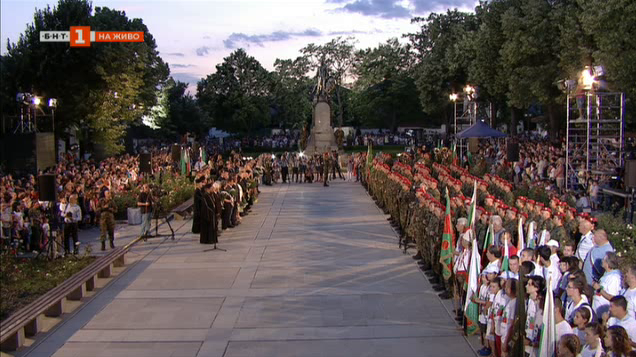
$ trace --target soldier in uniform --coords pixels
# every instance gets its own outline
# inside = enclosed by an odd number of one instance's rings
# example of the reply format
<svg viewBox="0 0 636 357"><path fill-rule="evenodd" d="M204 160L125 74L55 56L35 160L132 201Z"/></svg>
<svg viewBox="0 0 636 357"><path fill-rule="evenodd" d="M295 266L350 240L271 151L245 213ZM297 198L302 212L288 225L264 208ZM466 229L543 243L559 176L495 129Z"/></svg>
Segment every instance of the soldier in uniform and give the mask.
<svg viewBox="0 0 636 357"><path fill-rule="evenodd" d="M326 153L324 155L322 167L323 171L322 174L323 182L323 186L328 188L329 184L328 186L329 169L331 165L329 155L330 154Z"/></svg>
<svg viewBox="0 0 636 357"><path fill-rule="evenodd" d="M108 191L104 191L104 196L98 205L98 210L100 213L100 233L101 249L103 252L106 248L106 236L107 234L109 239L110 245L110 249L115 248L114 243L114 234L115 222L114 215L117 210L115 205L112 199L111 192L107 190Z"/></svg>
<svg viewBox="0 0 636 357"><path fill-rule="evenodd" d="M552 220L553 224L553 228L550 232L550 238L559 242L560 246L563 247L565 243L568 239L566 229L563 224L564 222L565 215L560 213L553 216Z"/></svg>

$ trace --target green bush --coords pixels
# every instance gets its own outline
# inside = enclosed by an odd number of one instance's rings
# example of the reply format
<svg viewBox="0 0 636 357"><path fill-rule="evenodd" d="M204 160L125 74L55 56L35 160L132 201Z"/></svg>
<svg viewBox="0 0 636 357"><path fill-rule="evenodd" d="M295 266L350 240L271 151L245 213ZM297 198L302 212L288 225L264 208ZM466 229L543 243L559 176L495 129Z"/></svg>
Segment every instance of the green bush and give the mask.
<svg viewBox="0 0 636 357"><path fill-rule="evenodd" d="M605 230L617 254L627 261L623 266L626 266L636 264L636 231L632 224L625 224L624 218L625 210L620 210L617 214L608 213L604 213L597 217L598 219L598 228Z"/></svg>

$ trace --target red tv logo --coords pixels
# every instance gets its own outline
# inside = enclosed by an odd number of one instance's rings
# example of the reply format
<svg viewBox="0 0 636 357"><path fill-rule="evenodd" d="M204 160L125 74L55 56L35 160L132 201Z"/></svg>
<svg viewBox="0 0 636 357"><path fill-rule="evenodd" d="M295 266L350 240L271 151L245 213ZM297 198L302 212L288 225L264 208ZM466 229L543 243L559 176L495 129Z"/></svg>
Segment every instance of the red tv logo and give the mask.
<svg viewBox="0 0 636 357"><path fill-rule="evenodd" d="M89 26L71 26L69 31L40 31L40 42L69 42L71 47L90 47L92 42L144 42L144 31L91 31Z"/></svg>

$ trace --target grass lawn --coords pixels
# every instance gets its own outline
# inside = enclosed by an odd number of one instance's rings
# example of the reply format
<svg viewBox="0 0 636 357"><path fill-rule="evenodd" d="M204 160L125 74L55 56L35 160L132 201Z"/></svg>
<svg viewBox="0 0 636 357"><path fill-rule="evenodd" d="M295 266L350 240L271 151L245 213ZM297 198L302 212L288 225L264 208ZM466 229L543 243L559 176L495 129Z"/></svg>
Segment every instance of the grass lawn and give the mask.
<svg viewBox="0 0 636 357"><path fill-rule="evenodd" d="M96 257L86 256L80 256L76 259L72 257L52 260L43 259L20 259L7 255L1 255L0 260L0 321L4 320L14 312L27 305L51 289L55 287L94 261Z"/></svg>

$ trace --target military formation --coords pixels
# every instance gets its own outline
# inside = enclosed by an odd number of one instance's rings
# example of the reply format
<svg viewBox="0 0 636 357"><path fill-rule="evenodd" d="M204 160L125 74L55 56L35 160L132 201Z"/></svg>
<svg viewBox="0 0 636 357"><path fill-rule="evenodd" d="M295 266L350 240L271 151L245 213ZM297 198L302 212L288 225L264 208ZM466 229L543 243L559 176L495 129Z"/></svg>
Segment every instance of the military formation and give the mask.
<svg viewBox="0 0 636 357"><path fill-rule="evenodd" d="M417 253L413 257L427 274L442 298L451 298L453 289L452 279L446 280L442 278L442 266L440 259L447 191L449 199L452 223L455 228L460 218L469 219L473 192L476 196L474 230L481 251L486 243L501 246L503 233L509 232L512 241L507 243L517 246L521 232L525 247L535 247L546 244L550 240L555 240L562 246L569 242L576 244L580 238L579 223L583 218L595 224L594 219L584 214L578 215L575 209L555 197L549 198L547 202L541 202L522 196L515 197L512 183L493 175L484 175L483 179L473 176L466 170L453 163L453 159L446 149L431 152L403 153L396 158L380 153L362 169L361 180L380 208L390 216L389 220L400 236L399 246L406 253L408 249L416 249ZM494 242L486 242L489 229L493 232ZM454 233L457 238L470 228L461 226L463 231Z"/></svg>

